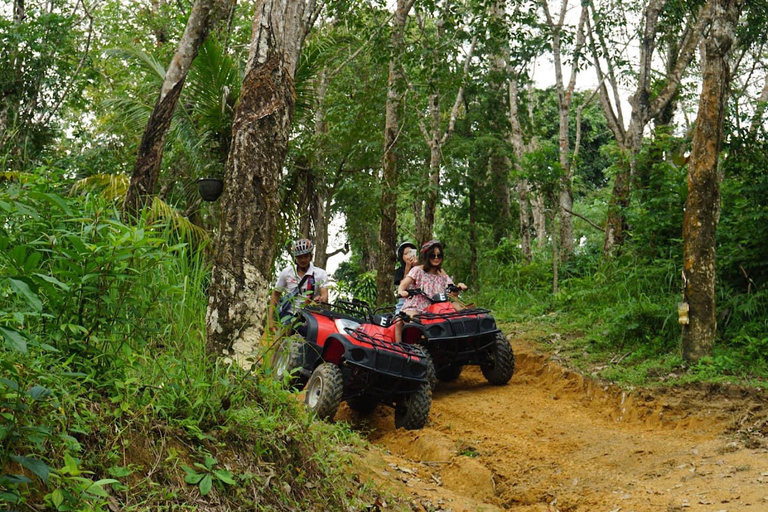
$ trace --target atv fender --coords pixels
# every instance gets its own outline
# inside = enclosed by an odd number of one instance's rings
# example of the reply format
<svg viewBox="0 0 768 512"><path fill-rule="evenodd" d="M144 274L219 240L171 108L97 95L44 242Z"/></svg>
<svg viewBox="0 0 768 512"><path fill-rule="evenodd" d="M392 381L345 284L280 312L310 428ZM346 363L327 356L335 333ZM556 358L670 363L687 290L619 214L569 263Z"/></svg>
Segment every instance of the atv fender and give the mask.
<svg viewBox="0 0 768 512"><path fill-rule="evenodd" d="M335 334L328 337L323 347L322 360L338 365L339 365L346 352L350 344L343 335Z"/></svg>

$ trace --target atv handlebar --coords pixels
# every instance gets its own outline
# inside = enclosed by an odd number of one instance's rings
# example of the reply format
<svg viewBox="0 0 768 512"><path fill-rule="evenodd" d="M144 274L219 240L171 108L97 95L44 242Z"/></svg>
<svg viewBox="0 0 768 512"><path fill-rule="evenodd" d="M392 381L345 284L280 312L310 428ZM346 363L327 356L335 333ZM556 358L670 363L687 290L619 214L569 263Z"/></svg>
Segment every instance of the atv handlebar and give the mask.
<svg viewBox="0 0 768 512"><path fill-rule="evenodd" d="M460 287L454 284L450 284L446 287L446 291L442 294L438 293L431 297L426 294L422 289L418 288L409 289L405 290L409 298L417 295L422 295L428 298L432 302L443 302L448 299L444 298L444 294L455 295L463 291Z"/></svg>

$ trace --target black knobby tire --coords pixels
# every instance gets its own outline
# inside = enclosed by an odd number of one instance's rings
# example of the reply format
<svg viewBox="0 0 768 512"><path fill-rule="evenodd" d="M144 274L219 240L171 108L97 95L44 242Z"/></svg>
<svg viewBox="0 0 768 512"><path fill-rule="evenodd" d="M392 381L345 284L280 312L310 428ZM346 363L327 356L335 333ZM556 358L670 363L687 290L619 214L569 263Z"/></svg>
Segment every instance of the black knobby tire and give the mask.
<svg viewBox="0 0 768 512"><path fill-rule="evenodd" d="M324 420L331 420L335 415L341 402L343 391L343 379L341 369L333 363L322 363L313 372L306 386L306 390L305 405L320 418Z"/></svg>
<svg viewBox="0 0 768 512"><path fill-rule="evenodd" d="M434 391L438 379L435 366L434 359L430 353L425 350L426 377L429 387L430 391Z"/></svg>
<svg viewBox="0 0 768 512"><path fill-rule="evenodd" d="M451 364L442 368L436 372L437 379L443 382L451 382L457 380L461 373L462 373L463 367L462 365Z"/></svg>
<svg viewBox="0 0 768 512"><path fill-rule="evenodd" d="M395 403L395 424L396 428L404 428L408 430L415 430L423 428L428 418L431 405L431 392L427 384L423 384L417 390L410 394L402 397Z"/></svg>
<svg viewBox="0 0 768 512"><path fill-rule="evenodd" d="M505 385L511 378L514 371L514 356L512 348L503 333L497 333L493 345L490 350L490 364L481 365L481 370L488 382L494 385Z"/></svg>
<svg viewBox="0 0 768 512"><path fill-rule="evenodd" d="M363 394L351 398L347 400L348 407L354 411L362 415L367 415L374 411L378 404L378 400L372 396Z"/></svg>
<svg viewBox="0 0 768 512"><path fill-rule="evenodd" d="M274 352L271 363L272 369L272 375L276 381L287 382L290 389L302 390L307 380L301 376L299 372L304 366L304 339L298 335L292 335L282 340Z"/></svg>

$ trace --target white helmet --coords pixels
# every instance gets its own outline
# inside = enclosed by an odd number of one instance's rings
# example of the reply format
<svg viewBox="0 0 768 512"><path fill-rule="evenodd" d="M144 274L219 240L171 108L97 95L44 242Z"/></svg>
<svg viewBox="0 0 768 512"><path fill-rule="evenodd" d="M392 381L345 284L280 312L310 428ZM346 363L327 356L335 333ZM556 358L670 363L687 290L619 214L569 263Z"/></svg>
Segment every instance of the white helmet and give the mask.
<svg viewBox="0 0 768 512"><path fill-rule="evenodd" d="M307 239L298 239L293 242L292 247L292 253L294 257L295 257L311 253L314 247L312 242Z"/></svg>

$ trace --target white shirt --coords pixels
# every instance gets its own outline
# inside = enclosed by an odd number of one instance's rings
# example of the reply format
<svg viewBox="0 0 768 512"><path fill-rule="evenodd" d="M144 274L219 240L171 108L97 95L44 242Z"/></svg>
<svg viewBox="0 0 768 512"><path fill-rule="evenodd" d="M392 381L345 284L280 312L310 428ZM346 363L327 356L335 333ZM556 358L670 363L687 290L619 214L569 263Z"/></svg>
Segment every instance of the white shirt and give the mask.
<svg viewBox="0 0 768 512"><path fill-rule="evenodd" d="M318 296L320 288L326 288L329 280L327 274L324 269L316 267L311 262L305 275L311 276L306 278L294 301L293 310L302 306L305 301L303 294L309 290L311 285L313 291L313 295ZM282 294L291 293L295 290L303 277L299 278L294 264L290 264L281 271L278 277L275 289ZM314 283L311 282L314 278Z"/></svg>

